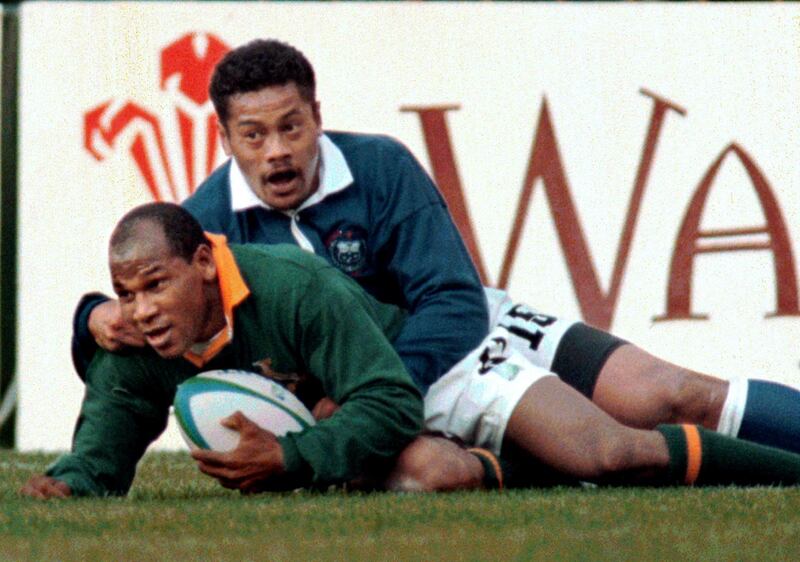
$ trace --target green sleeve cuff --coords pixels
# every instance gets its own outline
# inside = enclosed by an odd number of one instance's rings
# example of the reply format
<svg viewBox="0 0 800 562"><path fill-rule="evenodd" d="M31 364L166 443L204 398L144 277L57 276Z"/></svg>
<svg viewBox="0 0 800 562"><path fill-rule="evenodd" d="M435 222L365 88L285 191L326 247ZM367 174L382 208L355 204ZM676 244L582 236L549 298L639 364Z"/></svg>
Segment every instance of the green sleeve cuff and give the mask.
<svg viewBox="0 0 800 562"><path fill-rule="evenodd" d="M59 458L46 469L45 475L61 481L67 484L70 488L72 496L101 496L108 495L108 492L91 479L82 468L77 460L73 456L68 454Z"/></svg>
<svg viewBox="0 0 800 562"><path fill-rule="evenodd" d="M282 448L283 454L284 468L288 476L295 478L299 478L305 481L300 485L305 485L310 483L312 470L310 465L302 456L295 440L290 433L286 435L278 438L278 440Z"/></svg>

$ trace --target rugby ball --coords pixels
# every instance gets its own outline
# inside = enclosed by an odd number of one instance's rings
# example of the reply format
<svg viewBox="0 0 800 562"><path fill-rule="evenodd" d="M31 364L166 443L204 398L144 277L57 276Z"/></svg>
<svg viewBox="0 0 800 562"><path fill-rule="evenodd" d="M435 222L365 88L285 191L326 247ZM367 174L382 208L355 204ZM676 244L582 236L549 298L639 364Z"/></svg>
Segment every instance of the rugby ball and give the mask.
<svg viewBox="0 0 800 562"><path fill-rule="evenodd" d="M221 420L239 411L259 426L279 436L295 431L300 431L315 424L313 416L294 394L276 382L256 373L238 370L215 370L198 374L178 386L173 405L180 433L191 449L197 448L225 451L233 450L239 442L239 433L220 424Z"/></svg>

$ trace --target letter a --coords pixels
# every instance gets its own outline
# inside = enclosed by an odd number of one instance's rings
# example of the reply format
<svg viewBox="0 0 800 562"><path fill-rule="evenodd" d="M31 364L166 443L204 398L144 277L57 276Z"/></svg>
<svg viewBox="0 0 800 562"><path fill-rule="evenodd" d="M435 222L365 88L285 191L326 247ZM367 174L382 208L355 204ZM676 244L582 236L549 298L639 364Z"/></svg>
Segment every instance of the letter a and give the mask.
<svg viewBox="0 0 800 562"><path fill-rule="evenodd" d="M701 181L690 203L677 238L670 269L666 313L656 320L695 319L706 319L707 315L691 313L691 295L694 261L696 255L700 253L718 253L740 251L767 250L772 252L776 279L776 309L773 316L799 316L796 271L789 237L778 203L766 179L749 154L733 142L721 152ZM735 154L742 163L752 183L764 214L766 222L764 226L711 230L700 230L700 223L710 189L724 159L730 153ZM712 239L724 237L762 235L767 234L768 242L725 242L698 244L700 239Z"/></svg>

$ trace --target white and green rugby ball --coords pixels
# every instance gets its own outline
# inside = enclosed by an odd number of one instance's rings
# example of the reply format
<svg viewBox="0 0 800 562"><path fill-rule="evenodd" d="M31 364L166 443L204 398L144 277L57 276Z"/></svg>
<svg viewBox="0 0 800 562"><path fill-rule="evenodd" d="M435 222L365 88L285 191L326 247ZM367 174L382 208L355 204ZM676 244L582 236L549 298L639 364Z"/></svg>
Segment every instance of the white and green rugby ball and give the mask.
<svg viewBox="0 0 800 562"><path fill-rule="evenodd" d="M313 425L315 421L312 415L296 396L276 382L256 373L238 370L215 370L198 374L178 386L174 401L174 411L181 434L189 447L225 451L233 450L239 442L239 433L222 425L221 420L239 411L259 426L279 436L292 432L300 431Z"/></svg>

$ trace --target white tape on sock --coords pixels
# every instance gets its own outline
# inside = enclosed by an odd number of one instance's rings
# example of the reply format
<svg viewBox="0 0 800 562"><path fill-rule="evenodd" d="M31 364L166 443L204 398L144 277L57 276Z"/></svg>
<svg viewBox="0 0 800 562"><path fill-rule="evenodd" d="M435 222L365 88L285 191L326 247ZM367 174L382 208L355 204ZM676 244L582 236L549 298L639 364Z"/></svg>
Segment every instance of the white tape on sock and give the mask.
<svg viewBox="0 0 800 562"><path fill-rule="evenodd" d="M729 384L729 389L721 413L717 429L718 432L724 435L732 437L738 436L745 410L748 393L749 380L745 378L737 378L731 380Z"/></svg>

